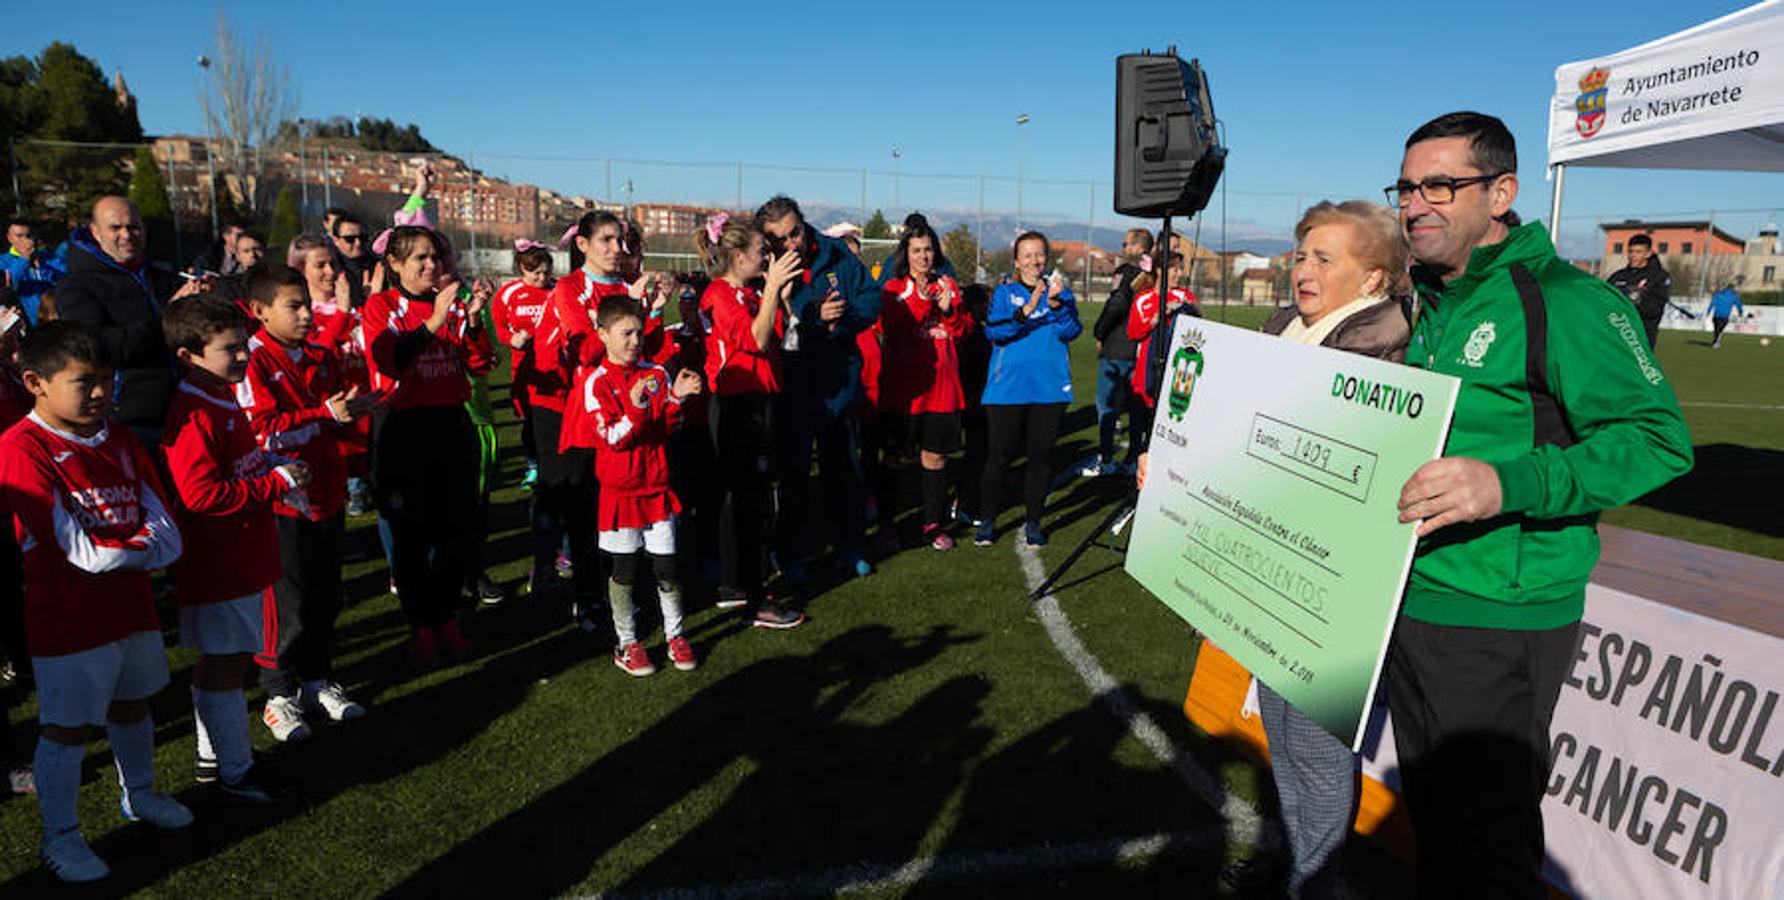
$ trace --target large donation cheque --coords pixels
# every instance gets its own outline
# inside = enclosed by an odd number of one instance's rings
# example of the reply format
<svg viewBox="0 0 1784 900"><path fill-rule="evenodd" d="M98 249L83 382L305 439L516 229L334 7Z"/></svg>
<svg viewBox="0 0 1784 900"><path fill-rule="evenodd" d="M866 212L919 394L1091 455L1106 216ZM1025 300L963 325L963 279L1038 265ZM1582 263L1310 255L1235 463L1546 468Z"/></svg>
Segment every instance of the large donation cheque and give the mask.
<svg viewBox="0 0 1784 900"><path fill-rule="evenodd" d="M1183 316L1174 326L1150 444L1147 481L1139 497L1125 568L1136 580L1265 683L1354 750L1360 743L1415 547L1414 525L1398 523L1397 500L1407 478L1442 451L1459 382L1455 378Z"/></svg>

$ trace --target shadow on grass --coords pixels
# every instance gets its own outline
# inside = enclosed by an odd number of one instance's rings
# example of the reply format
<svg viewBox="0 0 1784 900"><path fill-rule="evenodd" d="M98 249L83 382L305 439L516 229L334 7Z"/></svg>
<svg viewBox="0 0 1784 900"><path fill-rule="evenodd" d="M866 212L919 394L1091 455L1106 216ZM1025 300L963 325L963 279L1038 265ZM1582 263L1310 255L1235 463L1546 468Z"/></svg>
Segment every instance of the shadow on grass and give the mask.
<svg viewBox="0 0 1784 900"><path fill-rule="evenodd" d="M1692 471L1635 501L1636 505L1754 532L1771 537L1784 537L1784 519L1777 511L1784 506L1784 489L1776 476L1784 469L1784 451L1719 443L1694 447L1695 463Z"/></svg>
<svg viewBox="0 0 1784 900"><path fill-rule="evenodd" d="M687 881L690 872L714 872L713 854L724 857L718 867L730 879L765 877L793 867L801 871L860 860L908 856L960 779L962 767L990 740L990 730L976 723L987 688L979 679L957 678L937 688L881 727L845 724L841 719L867 691L933 659L953 645L974 641L940 625L919 638L898 639L887 626L855 627L808 655L762 660L724 678L564 783L432 861L390 892L396 896L475 897L517 892L527 896L563 894L587 879L605 855L660 815L679 814L704 821L655 862L630 876L632 882ZM741 763L744 778L716 811L684 805L687 797Z"/></svg>
<svg viewBox="0 0 1784 900"><path fill-rule="evenodd" d="M118 829L93 842L95 851L111 865L113 875L101 885L105 897L145 889L182 868L226 850L235 843L302 816L340 794L395 778L441 759L481 734L490 724L525 702L538 679L551 678L586 659L591 651L581 633L561 629L542 638L539 623L527 615L510 615L483 620L476 634L485 652L441 682L374 706L366 718L349 723L322 726L307 742L272 752L265 762L299 788L297 800L261 807L232 805L212 791L189 789L178 794L195 812L196 822L185 830L165 832L141 825ZM191 740L189 695L171 687L155 697L156 716L182 725L157 728L157 741ZM370 681L403 669L402 644L372 658L342 673L343 680ZM46 869L38 868L0 885L0 896L40 896L59 885ZM110 768L107 754L89 754L90 777L104 779Z"/></svg>
<svg viewBox="0 0 1784 900"><path fill-rule="evenodd" d="M941 853L972 859L998 859L1000 869L923 885L908 896L1109 896L1138 891L1141 895L1210 896L1216 893L1229 849L1220 814L1195 797L1168 767L1137 768L1120 762L1122 744L1130 738L1127 725L1093 702L1032 732L978 766L964 798L961 816ZM1123 859L1120 841L1145 836L1161 837L1148 850ZM1159 723L1182 718L1166 705L1137 701L1145 713ZM1139 695L1131 686L1121 689L1131 698Z"/></svg>

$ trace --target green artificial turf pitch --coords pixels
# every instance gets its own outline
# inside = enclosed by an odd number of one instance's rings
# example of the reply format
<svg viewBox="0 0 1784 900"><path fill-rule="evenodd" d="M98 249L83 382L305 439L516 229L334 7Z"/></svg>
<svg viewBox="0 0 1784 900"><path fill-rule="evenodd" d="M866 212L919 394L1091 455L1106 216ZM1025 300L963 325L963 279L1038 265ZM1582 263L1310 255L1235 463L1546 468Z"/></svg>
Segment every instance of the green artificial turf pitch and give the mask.
<svg viewBox="0 0 1784 900"><path fill-rule="evenodd" d="M810 623L789 633L747 628L744 618L691 599L687 632L704 661L692 674L668 668L657 635L647 642L663 670L646 680L626 677L566 617L560 603L513 600L471 612L465 628L482 650L472 661L417 675L405 662L405 629L367 518L357 518L349 538L348 607L340 622L337 678L372 710L365 720L317 724L311 741L278 746L254 723L256 747L302 791L295 801L263 808L233 806L191 783L190 651L169 647L175 680L156 700L158 784L192 805L199 821L180 833L121 823L109 755L99 740L88 755L80 803L84 831L114 871L100 892L177 896L529 896L592 893L824 893L940 895L1233 894L1220 874L1257 851L1230 841L1222 819L1096 699L1042 629L1008 533L993 548L905 549L865 579L840 579L810 604ZM1608 522L1783 559L1777 485L1784 445L1784 346L1733 335L1716 351L1698 334L1666 333L1659 354L1679 393L1686 405L1701 468L1682 483L1606 516ZM1134 704L1236 797L1273 816L1268 776L1201 735L1180 715L1195 643L1190 629L1120 572L1118 553L1096 546L1068 573L1055 593L1082 641ZM501 409L504 479L494 499L490 573L513 591L524 577L529 548L516 428ZM0 802L0 896L45 896L58 888L36 864L37 808L27 797ZM1051 497L1045 564L1057 564L1124 494L1116 479L1073 479ZM1083 338L1072 346L1078 397L1052 459L1058 470L1093 448L1093 345ZM1352 885L1373 894L1401 895L1406 873L1364 842L1353 842L1346 866ZM7 686L14 743L28 755L35 709L23 688ZM1254 328L1263 310L1214 308L1211 317Z"/></svg>

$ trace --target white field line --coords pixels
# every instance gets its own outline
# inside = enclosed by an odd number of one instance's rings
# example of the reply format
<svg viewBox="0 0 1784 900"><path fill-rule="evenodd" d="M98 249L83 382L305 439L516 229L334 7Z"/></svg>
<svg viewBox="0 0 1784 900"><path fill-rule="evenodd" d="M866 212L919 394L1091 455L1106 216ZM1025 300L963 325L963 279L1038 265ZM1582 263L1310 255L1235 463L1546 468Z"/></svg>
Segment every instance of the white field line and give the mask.
<svg viewBox="0 0 1784 900"><path fill-rule="evenodd" d="M1094 696L1106 706L1156 758L1168 765L1196 796L1221 815L1226 825L1228 847L1259 846L1266 834L1259 813L1249 803L1227 791L1219 779L1207 772L1188 754L1174 744L1164 730L1144 711L1086 648L1061 608L1055 595L1049 592L1035 604L1035 610L1057 650L1065 657ZM1045 580L1045 573L1037 551L1023 540L1011 535L1031 594Z"/></svg>
<svg viewBox="0 0 1784 900"><path fill-rule="evenodd" d="M903 863L859 863L811 873L775 878L653 890L621 890L597 896L609 898L650 898L664 900L707 898L742 900L796 896L821 896L864 891L881 891L953 879L994 877L1147 860L1171 853L1220 849L1222 836L1217 826L1194 832L1161 833L1059 845L1045 844L1010 850L963 852L913 858Z"/></svg>
<svg viewBox="0 0 1784 900"><path fill-rule="evenodd" d="M1767 410L1775 411L1784 410L1784 405L1706 401L1680 401L1679 406L1684 407L1715 408L1738 409Z"/></svg>

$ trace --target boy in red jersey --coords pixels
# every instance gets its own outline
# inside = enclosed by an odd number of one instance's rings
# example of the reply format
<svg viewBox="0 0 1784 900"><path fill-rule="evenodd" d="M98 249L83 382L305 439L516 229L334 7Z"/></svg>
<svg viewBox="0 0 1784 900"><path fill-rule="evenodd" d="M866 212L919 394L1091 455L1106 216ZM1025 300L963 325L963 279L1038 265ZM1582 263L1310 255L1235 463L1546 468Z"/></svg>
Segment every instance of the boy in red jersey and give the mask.
<svg viewBox="0 0 1784 900"><path fill-rule="evenodd" d="M346 467L339 445L358 436L357 424L381 401L381 394L360 393L331 347L308 340L314 329L312 303L306 300L302 276L288 268L277 268L249 280L248 302L263 326L249 341L250 356L246 376L236 391L257 440L270 452L295 458L308 465L313 477L309 486L272 506L282 572L263 597L261 612L264 641L259 649L260 682L268 697L261 719L279 741L300 740L311 733L304 714L314 713L335 721L360 717L366 711L330 679L335 621L344 602L340 565L344 525L342 501Z"/></svg>
<svg viewBox="0 0 1784 900"><path fill-rule="evenodd" d="M168 412L161 442L187 552L171 568L179 604L181 642L201 652L191 675L200 781L216 781L228 795L252 802L270 802L284 791L254 771L249 728L242 685L253 654L261 645L261 595L278 576L280 563L271 507L278 497L310 483L310 467L273 457L257 445L234 391L246 374L249 352L237 302L207 293L170 306L162 318L165 343L185 371Z"/></svg>
<svg viewBox="0 0 1784 900"><path fill-rule="evenodd" d="M127 429L109 425L103 416L111 401L114 369L97 335L77 325L57 321L40 326L24 343L19 354L23 381L34 397L34 411L0 437L0 509L8 510L23 557L27 641L36 683L42 732L33 761L44 832L40 852L45 864L64 881L93 881L110 873L88 846L78 828L77 799L84 750L92 726L104 723L120 777L120 803L125 817L175 829L191 824L191 812L172 798L154 791L153 728L148 699L167 683L168 673L148 572L171 564L181 553L180 534L161 498L165 495L150 454Z"/></svg>
<svg viewBox="0 0 1784 900"><path fill-rule="evenodd" d="M675 561L675 526L679 503L670 487L665 441L680 425L682 401L701 390L701 376L691 369L681 369L672 386L664 368L641 360L645 315L634 301L622 296L603 298L597 312L597 328L605 350L605 361L590 374L578 399L593 426L590 437L596 448L595 474L600 486L597 520L599 548L611 557L610 605L618 642L614 655L615 665L632 676L651 675L656 671L636 633L632 587L640 548L648 552L662 613L670 661L680 670L693 670L699 661L681 632L682 618Z"/></svg>

